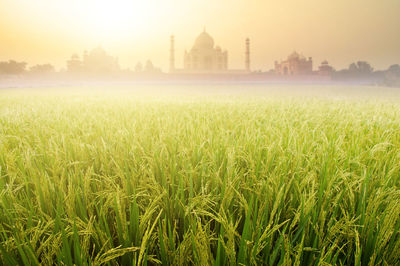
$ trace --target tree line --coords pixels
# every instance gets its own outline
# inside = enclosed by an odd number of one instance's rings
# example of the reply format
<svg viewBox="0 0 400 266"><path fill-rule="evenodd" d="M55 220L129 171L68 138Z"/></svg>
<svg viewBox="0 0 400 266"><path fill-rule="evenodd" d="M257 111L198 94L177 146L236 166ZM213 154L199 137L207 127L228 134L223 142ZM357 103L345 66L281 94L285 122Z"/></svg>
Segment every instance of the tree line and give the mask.
<svg viewBox="0 0 400 266"><path fill-rule="evenodd" d="M11 75L21 75L29 72L32 73L39 73L37 74L50 73L55 72L55 67L50 64L39 64L32 66L28 69L27 66L28 64L25 62L18 62L14 60L8 60L10 61L6 61L0 62L0 74Z"/></svg>
<svg viewBox="0 0 400 266"><path fill-rule="evenodd" d="M391 65L387 70L375 70L367 61L359 61L350 64L348 68L332 72L332 80L340 81L361 80L370 80L380 85L391 86L400 86L400 65L398 64ZM25 62L19 62L14 60L0 61L0 75L15 75L20 76L26 74L47 74L56 73L56 70L54 66L50 64L40 64L34 65L28 68L28 64ZM149 59L144 66L140 62L136 66L133 72L139 73L149 71L162 72L159 68L154 67ZM72 59L67 62L68 67L66 71L72 73L79 67L82 67L78 61ZM98 62L96 62L98 66Z"/></svg>

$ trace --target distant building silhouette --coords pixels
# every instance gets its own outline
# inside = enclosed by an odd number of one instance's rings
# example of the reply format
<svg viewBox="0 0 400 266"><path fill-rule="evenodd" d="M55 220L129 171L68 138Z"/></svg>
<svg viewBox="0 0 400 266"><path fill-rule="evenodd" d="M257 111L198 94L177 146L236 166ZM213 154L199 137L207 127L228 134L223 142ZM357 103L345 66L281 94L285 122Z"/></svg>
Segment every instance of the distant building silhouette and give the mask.
<svg viewBox="0 0 400 266"><path fill-rule="evenodd" d="M303 55L298 54L297 52L293 52L292 54L288 56L287 60L281 61L279 64L276 60L275 63L275 73L279 75L307 75L312 74L313 68L313 64L312 59L310 56L307 60Z"/></svg>
<svg viewBox="0 0 400 266"><path fill-rule="evenodd" d="M251 71L250 64L250 40L248 37L246 40L246 46L245 61L246 71L249 72Z"/></svg>
<svg viewBox="0 0 400 266"><path fill-rule="evenodd" d="M170 39L170 68L170 72L174 72L175 70L175 42L173 34Z"/></svg>
<svg viewBox="0 0 400 266"><path fill-rule="evenodd" d="M215 46L214 40L205 30L199 34L190 50L184 52L184 62L182 70L175 67L175 40L174 36L171 36L170 41L170 62L169 73L175 73L192 74L196 73L205 74L216 74L220 73L228 74L243 73L250 72L250 40L246 38L246 48L245 69L233 70L228 68L228 52L219 46Z"/></svg>
<svg viewBox="0 0 400 266"><path fill-rule="evenodd" d="M100 73L105 73L119 71L118 59L107 54L105 50L101 47L96 47L98 48L92 49L89 53L85 53L83 57L83 66L85 70L89 72Z"/></svg>
<svg viewBox="0 0 400 266"><path fill-rule="evenodd" d="M331 76L334 71L335 71L333 67L329 65L328 61L326 60L324 60L319 67L318 74L324 76Z"/></svg>
<svg viewBox="0 0 400 266"><path fill-rule="evenodd" d="M214 39L204 30L196 39L194 44L192 48L189 52L185 51L184 58L184 69L188 72L217 72L226 71L228 68L228 54L226 50L223 51L219 46L214 47Z"/></svg>
<svg viewBox="0 0 400 266"><path fill-rule="evenodd" d="M74 73L87 73L102 74L107 73L116 72L120 70L117 58L108 55L104 49L100 47L96 47L98 48L93 49L89 52L85 51L81 60L77 54L72 55L70 60L67 61L67 68L69 72Z"/></svg>
<svg viewBox="0 0 400 266"><path fill-rule="evenodd" d="M138 62L135 67L135 70L133 70L137 73L139 73L143 71L143 66L141 62Z"/></svg>

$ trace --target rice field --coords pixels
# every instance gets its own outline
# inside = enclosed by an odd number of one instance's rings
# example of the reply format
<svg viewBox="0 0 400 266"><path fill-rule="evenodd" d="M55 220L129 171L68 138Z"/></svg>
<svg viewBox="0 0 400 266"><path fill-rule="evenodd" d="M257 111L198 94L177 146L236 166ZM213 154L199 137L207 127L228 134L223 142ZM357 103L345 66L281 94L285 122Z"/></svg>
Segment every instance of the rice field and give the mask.
<svg viewBox="0 0 400 266"><path fill-rule="evenodd" d="M0 91L0 264L9 265L239 265L400 265L400 101L383 99L333 99L317 97L252 97L211 95L203 97L186 95L178 97L102 93L47 93L35 94Z"/></svg>

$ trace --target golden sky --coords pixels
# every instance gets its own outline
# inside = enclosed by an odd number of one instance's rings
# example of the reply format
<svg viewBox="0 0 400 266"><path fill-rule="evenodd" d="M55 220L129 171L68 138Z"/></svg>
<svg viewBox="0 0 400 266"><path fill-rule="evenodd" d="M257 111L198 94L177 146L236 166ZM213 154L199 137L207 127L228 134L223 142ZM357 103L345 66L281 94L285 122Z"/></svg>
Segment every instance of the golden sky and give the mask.
<svg viewBox="0 0 400 266"><path fill-rule="evenodd" d="M176 41L176 65L180 68L183 64L183 53L185 49L190 49L194 40L205 26L218 45L229 51L229 68L244 68L244 40L247 36L251 39L252 59L252 69L270 70L273 66L274 61L286 58L288 54L295 50L313 58L315 69L325 58L337 69L346 67L352 62L360 59L368 61L377 69L386 69L389 65L400 62L400 0L0 0L0 60L14 59L27 61L31 64L44 63L51 63L59 67L65 67L65 61L74 53L81 53L86 49L90 49L100 45L113 55L119 58L120 65L124 68L133 68L137 62L150 59L164 70L168 69L169 36L174 33Z"/></svg>

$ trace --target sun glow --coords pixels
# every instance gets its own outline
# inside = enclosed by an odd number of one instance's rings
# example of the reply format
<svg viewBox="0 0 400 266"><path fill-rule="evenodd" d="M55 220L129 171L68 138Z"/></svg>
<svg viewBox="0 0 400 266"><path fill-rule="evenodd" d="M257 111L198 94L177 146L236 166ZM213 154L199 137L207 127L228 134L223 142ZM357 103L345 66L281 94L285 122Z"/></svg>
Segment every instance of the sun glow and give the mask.
<svg viewBox="0 0 400 266"><path fill-rule="evenodd" d="M182 63L184 50L192 47L194 39L205 26L218 43L229 51L229 67L234 68L243 68L243 40L248 37L252 40L252 66L258 69L267 70L274 67L274 61L286 57L292 50L298 50L313 57L315 63L326 59L338 68L347 68L349 63L359 60L370 61L377 68L385 68L400 61L400 36L398 32L400 25L399 15L400 1L392 0L372 1L374 0L332 1L310 0L305 1L287 0L283 1L203 0L194 1L182 0L0 0L0 60L16 59L21 61L51 63L61 66L65 66L65 59L72 53L90 49L100 45L112 54L119 57L121 64L134 68L137 62L151 59L165 70L169 66L168 59L169 37L172 33L176 38L176 63Z"/></svg>
<svg viewBox="0 0 400 266"><path fill-rule="evenodd" d="M49 0L15 0L11 5L23 15L23 17L14 17L10 19L17 21L25 28L30 26L41 29L56 29L65 33L69 32L80 38L102 41L109 40L122 40L126 37L137 35L150 34L159 26L160 21L165 21L167 14L166 10L167 4L162 1L152 0L63 0L56 1ZM10 12L5 14L12 17ZM29 20L29 25L24 25Z"/></svg>
<svg viewBox="0 0 400 266"><path fill-rule="evenodd" d="M120 38L126 35L138 33L142 31L149 30L153 27L155 19L159 14L157 6L155 5L153 1L111 0L89 0L76 3L74 9L79 17L79 21L83 24L87 31L98 37L113 38Z"/></svg>

